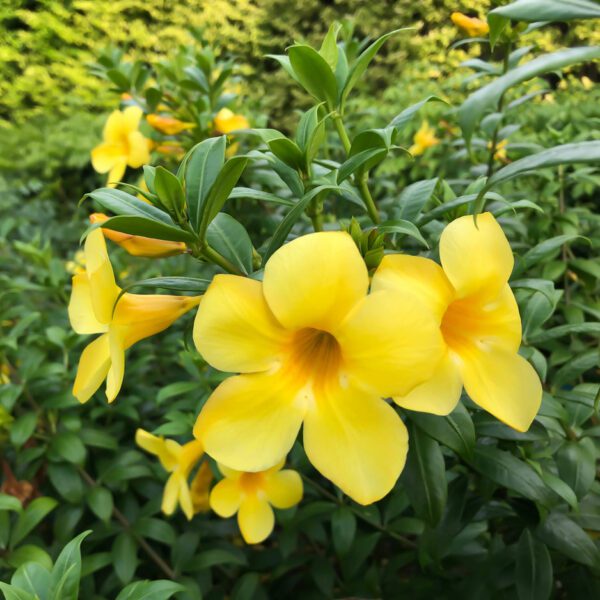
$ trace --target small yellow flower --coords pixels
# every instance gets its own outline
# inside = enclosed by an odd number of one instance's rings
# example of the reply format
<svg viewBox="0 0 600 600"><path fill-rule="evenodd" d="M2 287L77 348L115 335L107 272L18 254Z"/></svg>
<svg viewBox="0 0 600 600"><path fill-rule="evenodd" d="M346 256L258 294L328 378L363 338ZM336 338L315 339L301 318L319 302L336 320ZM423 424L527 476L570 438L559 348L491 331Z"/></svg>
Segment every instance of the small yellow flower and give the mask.
<svg viewBox="0 0 600 600"><path fill-rule="evenodd" d="M269 469L257 472L243 472L232 470L219 463L219 468L225 478L216 484L210 494L210 508L221 517L228 518L237 513L238 524L243 538L249 544L255 544L264 541L274 529L274 514L271 507L282 509L290 508L301 501L303 494L302 480L296 471L287 469L281 470L285 462L285 459Z"/></svg>
<svg viewBox="0 0 600 600"><path fill-rule="evenodd" d="M544 94L543 101L549 104L555 104L555 99L554 94L550 93Z"/></svg>
<svg viewBox="0 0 600 600"><path fill-rule="evenodd" d="M489 26L487 22L475 17L471 17L459 12L453 12L451 15L451 19L454 24L465 32L469 37L476 37L486 35L489 31Z"/></svg>
<svg viewBox="0 0 600 600"><path fill-rule="evenodd" d="M175 135L189 129L196 127L196 124L192 122L185 122L170 116L158 114L149 114L146 118L147 122L156 130L167 135Z"/></svg>
<svg viewBox="0 0 600 600"><path fill-rule="evenodd" d="M171 440L156 436L142 429L137 429L135 438L138 445L146 451L158 457L161 464L165 470L171 474L165 486L161 509L167 515L172 515L179 504L188 520L192 519L195 513L191 491L188 482L189 475L203 455L203 449L200 441L194 440L183 445ZM211 483L209 479L207 486Z"/></svg>
<svg viewBox="0 0 600 600"><path fill-rule="evenodd" d="M0 366L0 384L5 385L9 383L10 383L10 368L8 364L3 362Z"/></svg>
<svg viewBox="0 0 600 600"><path fill-rule="evenodd" d="M439 144L439 139L435 135L435 130L431 127L429 125L427 121L423 121L422 125L413 137L413 144L409 149L410 154L417 156L421 155L429 148Z"/></svg>
<svg viewBox="0 0 600 600"><path fill-rule="evenodd" d="M117 286L102 232L94 229L88 236L85 245L86 271L74 276L72 282L73 286L68 309L71 325L78 334L103 334L87 345L81 356L72 393L81 402L86 402L106 379L106 393L109 403L115 399L121 387L125 365L125 351L139 340L153 335L167 328L177 319L200 302L200 296L194 297L184 296L123 294L115 307L121 288Z"/></svg>
<svg viewBox="0 0 600 600"><path fill-rule="evenodd" d="M507 152L506 148L508 143L507 139L499 141L496 145L496 149L494 153L494 159L499 160L505 162L507 161ZM488 150L491 150L492 146L492 142L488 142Z"/></svg>
<svg viewBox="0 0 600 600"><path fill-rule="evenodd" d="M435 317L406 290L368 294L369 280L368 269L350 235L343 232L321 232L303 236L281 247L267 262L262 282L240 276L217 275L207 290L194 324L194 343L206 361L218 370L238 374L221 383L206 402L194 426L194 435L201 440L207 453L219 462L239 471L265 471L286 457L303 425L304 447L311 464L356 501L367 505L388 494L403 469L407 448L407 430L398 415L385 399L404 394L430 377L445 348Z"/></svg>
<svg viewBox="0 0 600 600"><path fill-rule="evenodd" d="M150 258L167 257L185 253L186 249L186 244L182 242L154 239L141 236L124 233L102 228L101 230L105 237L109 239L123 248L131 255ZM107 215L100 213L94 213L90 215L90 223L101 223L109 219Z"/></svg>
<svg viewBox="0 0 600 600"><path fill-rule="evenodd" d="M514 429L524 432L528 429L540 406L542 389L538 375L530 364L517 353L521 342L521 323L517 304L508 282L514 262L510 246L501 228L491 213L477 215L477 225L471 215L462 217L449 224L442 233L440 241L441 266L427 258L396 254L385 256L372 279L372 290L411 289L434 313L445 341L446 351L433 376L407 394L394 397L396 403L408 409L444 415L452 411L459 400L463 385L474 402Z"/></svg>
<svg viewBox="0 0 600 600"><path fill-rule="evenodd" d="M581 82L585 90L591 90L594 86L594 82L588 77L584 75L584 76L581 77Z"/></svg>
<svg viewBox="0 0 600 600"><path fill-rule="evenodd" d="M209 464L206 460L200 466L192 481L190 490L194 513L208 512L210 510L209 497L210 485L214 477Z"/></svg>
<svg viewBox="0 0 600 600"><path fill-rule="evenodd" d="M85 272L85 256L84 251L80 250L75 253L73 261L67 261L65 264L65 270L69 273L73 275L79 274Z"/></svg>
<svg viewBox="0 0 600 600"><path fill-rule="evenodd" d="M108 173L108 186L112 187L122 179L127 166L138 168L150 162L150 140L144 137L138 129L143 112L138 106L131 106L122 111L116 110L109 116L104 128L103 137L104 141L92 150L91 156L93 168L100 173Z"/></svg>
<svg viewBox="0 0 600 600"><path fill-rule="evenodd" d="M215 131L219 134L228 134L236 130L245 129L249 128L249 122L243 115L235 114L229 109L223 108L215 116L213 124Z"/></svg>
<svg viewBox="0 0 600 600"><path fill-rule="evenodd" d="M561 79L557 86L559 90L564 90L568 89L568 83L566 78L562 78L564 79Z"/></svg>

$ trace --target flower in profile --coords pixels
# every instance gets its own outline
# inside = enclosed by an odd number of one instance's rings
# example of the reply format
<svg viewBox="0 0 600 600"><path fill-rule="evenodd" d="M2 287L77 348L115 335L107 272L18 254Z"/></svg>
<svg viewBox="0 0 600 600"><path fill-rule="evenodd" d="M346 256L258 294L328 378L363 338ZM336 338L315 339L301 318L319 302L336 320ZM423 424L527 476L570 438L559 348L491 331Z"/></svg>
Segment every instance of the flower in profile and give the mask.
<svg viewBox="0 0 600 600"><path fill-rule="evenodd" d="M489 31L489 26L487 22L475 17L471 17L459 12L453 12L451 15L451 20L457 27L465 32L469 37L474 37L486 35Z"/></svg>
<svg viewBox="0 0 600 600"><path fill-rule="evenodd" d="M201 444L197 439L182 445L173 440L156 436L142 429L137 429L135 438L138 445L147 452L156 456L165 470L170 473L164 490L161 509L167 515L172 515L179 504L187 519L191 520L196 512L188 480L191 472L203 455L203 449ZM206 483L205 493L208 494L209 479Z"/></svg>
<svg viewBox="0 0 600 600"><path fill-rule="evenodd" d="M322 232L302 236L280 248L266 264L263 281L229 275L217 275L207 290L194 324L194 343L206 361L218 370L241 374L222 381L205 404L194 427L194 435L201 440L207 453L219 462L239 471L258 472L274 466L289 452L303 423L304 451L314 466L356 501L366 505L381 498L393 487L404 465L407 448L407 431L398 415L385 398L406 393L430 377L445 348L435 317L407 291L382 291L368 295L369 281L368 270L350 235L344 232Z"/></svg>
<svg viewBox="0 0 600 600"><path fill-rule="evenodd" d="M219 464L219 469L225 477L212 488L209 500L211 509L221 517L228 518L237 513L238 524L243 538L249 545L263 542L271 533L274 527L274 514L272 508L285 509L293 507L301 501L303 494L302 480L296 471L288 469L281 470L285 462L285 459L267 470L256 472L242 472L231 469Z"/></svg>
<svg viewBox="0 0 600 600"><path fill-rule="evenodd" d="M125 365L125 351L139 340L153 335L167 328L182 315L199 304L201 297L158 295L141 295L124 293L115 306L121 290L116 283L102 232L97 229L88 234L85 245L85 272L74 275L72 282L73 287L68 309L71 325L78 334L102 333L85 348L80 359L72 394L81 402L86 402L106 379L106 393L109 403L115 399L121 387Z"/></svg>
<svg viewBox="0 0 600 600"><path fill-rule="evenodd" d="M242 115L233 113L229 108L222 108L214 117L213 125L215 130L218 134L228 134L234 131L249 128L249 121Z"/></svg>
<svg viewBox="0 0 600 600"><path fill-rule="evenodd" d="M116 110L111 113L106 122L103 133L103 142L94 148L91 153L92 165L98 173L108 173L108 186L112 187L122 179L127 166L138 168L150 162L150 147L151 141L144 137L139 130L139 124L143 113L142 109L136 106L131 106L122 111Z"/></svg>
<svg viewBox="0 0 600 600"><path fill-rule="evenodd" d="M130 234L124 233L102 228L101 230L105 238L109 239L123 248L131 255L136 256L153 258L174 256L186 252L186 244L182 242L156 239ZM100 213L94 213L90 215L90 223L102 223L110 219L107 215Z"/></svg>
<svg viewBox="0 0 600 600"><path fill-rule="evenodd" d="M419 129L415 134L413 138L413 144L409 149L410 154L414 156L422 155L427 149L436 145L439 144L439 140L435 135L435 130L431 127L427 121L423 121Z"/></svg>
<svg viewBox="0 0 600 600"><path fill-rule="evenodd" d="M192 122L185 122L171 116L159 114L148 114L145 119L153 128L161 133L168 135L176 135L182 132L196 127L196 124Z"/></svg>
<svg viewBox="0 0 600 600"><path fill-rule="evenodd" d="M396 254L385 256L372 280L372 290L392 290L409 288L419 295L420 301L434 312L445 342L446 352L432 377L408 393L393 398L399 405L409 409L443 415L452 411L460 397L463 385L475 403L514 429L524 432L528 429L540 406L542 394L541 381L533 368L518 352L521 340L521 322L517 304L508 283L514 262L510 246L501 228L491 213L477 215L476 225L472 215L462 217L450 223L443 231L440 241L441 266L427 258Z"/></svg>

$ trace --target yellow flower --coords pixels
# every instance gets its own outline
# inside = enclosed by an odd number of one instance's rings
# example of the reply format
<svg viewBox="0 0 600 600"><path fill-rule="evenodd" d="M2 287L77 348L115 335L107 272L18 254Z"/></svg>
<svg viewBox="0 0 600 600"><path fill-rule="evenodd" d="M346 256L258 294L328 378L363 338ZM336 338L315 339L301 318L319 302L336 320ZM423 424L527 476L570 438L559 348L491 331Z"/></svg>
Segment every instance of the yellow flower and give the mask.
<svg viewBox="0 0 600 600"><path fill-rule="evenodd" d="M589 90L593 88L594 86L594 82L588 77L584 75L584 76L581 77L581 82L584 88L584 89Z"/></svg>
<svg viewBox="0 0 600 600"><path fill-rule="evenodd" d="M223 464L240 471L263 471L277 464L290 450L303 423L304 451L314 466L356 501L366 505L381 498L393 487L404 465L407 448L407 432L399 416L384 398L408 393L414 386L430 377L445 348L435 317L406 291L383 292L367 295L369 284L368 270L349 234L342 232L320 232L300 237L279 249L267 263L262 282L238 276L217 275L207 290L194 325L194 342L206 361L218 370L242 374L228 378L216 388L202 409L193 432L202 441L207 453Z"/></svg>
<svg viewBox="0 0 600 600"><path fill-rule="evenodd" d="M225 478L216 484L210 494L210 508L221 517L228 518L236 513L240 531L247 544L261 543L270 535L274 527L274 514L272 508L287 509L299 503L303 495L303 484L298 472L288 469L282 470L285 459L269 469L257 472L243 472L232 470L219 463L219 468Z"/></svg>
<svg viewBox="0 0 600 600"><path fill-rule="evenodd" d="M496 145L496 149L494 153L494 159L499 160L505 162L507 161L507 152L506 147L508 143L507 139L499 141ZM488 150L491 150L492 146L492 142L488 142Z"/></svg>
<svg viewBox="0 0 600 600"><path fill-rule="evenodd" d="M429 126L428 122L424 121L419 129L415 134L413 140L413 144L409 149L410 154L417 156L423 154L425 150L438 144L439 144L439 139L435 137L435 130Z"/></svg>
<svg viewBox="0 0 600 600"><path fill-rule="evenodd" d="M201 443L195 440L182 445L174 441L153 435L142 429L137 429L135 438L138 445L146 451L158 457L161 464L166 471L171 473L165 486L161 509L167 515L173 514L178 504L189 521L195 514L194 506L188 480L191 471L201 458L203 454L203 449Z"/></svg>
<svg viewBox="0 0 600 600"><path fill-rule="evenodd" d="M213 479L213 474L211 469L209 463L205 461L200 466L192 481L190 490L194 513L206 512L210 510L209 497L209 491L210 485Z"/></svg>
<svg viewBox="0 0 600 600"><path fill-rule="evenodd" d="M116 243L127 251L130 255L137 256L154 258L161 257L167 257L183 253L187 250L185 243L181 242L156 239L114 231L109 229L101 229L105 237ZM90 215L90 223L101 223L109 219L107 215L100 213L94 213Z"/></svg>
<svg viewBox="0 0 600 600"><path fill-rule="evenodd" d="M215 131L220 134L228 134L233 131L243 129L247 129L249 126L249 122L243 115L235 114L229 109L223 108L215 116L213 124Z"/></svg>
<svg viewBox="0 0 600 600"><path fill-rule="evenodd" d="M543 101L549 104L554 104L555 102L554 94L550 93L544 94Z"/></svg>
<svg viewBox="0 0 600 600"><path fill-rule="evenodd" d="M468 36L473 37L486 35L489 31L488 23L478 18L471 17L459 12L453 12L451 15L451 19L454 24L465 32Z"/></svg>
<svg viewBox="0 0 600 600"><path fill-rule="evenodd" d="M109 116L104 128L103 137L104 141L92 150L91 156L93 168L100 173L108 173L108 186L112 187L122 179L127 166L137 168L150 162L150 140L144 137L138 129L143 112L138 106L131 106L122 111L116 110Z"/></svg>
<svg viewBox="0 0 600 600"><path fill-rule="evenodd" d="M73 389L73 393L80 402L86 402L100 386L103 380L107 378L106 393L109 403L115 399L121 387L125 365L125 351L136 342L166 329L178 318L200 302L200 297L157 295L140 295L125 293L114 307L121 290L116 283L103 236L101 230L94 230L88 235L85 245L86 271L74 276L72 292L68 309L71 325L76 332L82 334L101 333L102 335L90 343L82 353Z"/></svg>
<svg viewBox="0 0 600 600"><path fill-rule="evenodd" d="M196 124L192 122L185 122L170 116L155 114L149 114L146 118L147 122L156 130L167 135L175 135L189 129L196 127Z"/></svg>
<svg viewBox="0 0 600 600"><path fill-rule="evenodd" d="M521 340L521 323L517 304L508 283L514 262L511 248L498 223L490 213L478 214L476 226L472 216L464 216L452 222L444 229L440 241L441 267L430 259L404 255L386 255L373 278L372 290L392 290L409 288L420 296L420 301L434 311L445 341L446 352L431 379L406 394L393 398L399 405L409 409L444 415L452 411L459 399L463 385L474 402L517 431L527 431L539 408L542 394L541 381L532 366L517 353Z"/></svg>
<svg viewBox="0 0 600 600"><path fill-rule="evenodd" d="M0 384L5 385L9 383L10 383L10 368L8 364L3 362L0 366Z"/></svg>
<svg viewBox="0 0 600 600"><path fill-rule="evenodd" d="M85 272L85 255L83 251L80 250L75 253L73 261L66 261L65 268L68 273L75 275Z"/></svg>

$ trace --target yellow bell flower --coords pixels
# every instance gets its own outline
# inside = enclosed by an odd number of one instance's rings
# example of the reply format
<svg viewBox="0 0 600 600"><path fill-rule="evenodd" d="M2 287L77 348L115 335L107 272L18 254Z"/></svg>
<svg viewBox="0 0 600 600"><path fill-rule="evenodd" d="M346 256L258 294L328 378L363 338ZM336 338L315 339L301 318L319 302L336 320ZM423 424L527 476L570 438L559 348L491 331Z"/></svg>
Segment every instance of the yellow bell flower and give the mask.
<svg viewBox="0 0 600 600"><path fill-rule="evenodd" d="M196 124L192 122L185 122L170 116L158 114L150 114L146 116L147 123L156 130L167 135L175 135L189 129L196 127Z"/></svg>
<svg viewBox="0 0 600 600"><path fill-rule="evenodd" d="M428 122L424 121L417 132L415 134L413 138L413 144L409 149L410 155L417 156L421 155L429 148L439 144L439 139L435 135L435 130L429 126Z"/></svg>
<svg viewBox="0 0 600 600"><path fill-rule="evenodd" d="M136 106L131 106L122 111L116 110L111 113L105 125L103 135L103 142L92 150L91 154L92 166L99 173L109 173L107 186L112 187L122 179L127 166L138 168L150 162L150 141L138 130L140 121L143 113L142 109Z"/></svg>
<svg viewBox="0 0 600 600"><path fill-rule="evenodd" d="M210 506L215 513L227 519L237 513L238 526L246 543L255 544L264 541L273 531L275 522L272 508L287 509L299 503L303 495L303 484L300 476L296 471L288 469L282 470L285 459L269 469L257 472L242 472L231 469L221 464L217 465L225 477L215 485L210 494Z"/></svg>
<svg viewBox="0 0 600 600"><path fill-rule="evenodd" d="M215 131L220 134L228 134L232 131L249 128L249 122L243 115L235 114L229 109L223 107L216 115L214 119L213 124Z"/></svg>
<svg viewBox="0 0 600 600"><path fill-rule="evenodd" d="M186 252L186 244L182 242L154 239L141 236L124 233L102 228L101 230L105 238L109 239L123 248L131 255L136 256L153 258L174 256ZM102 223L109 219L107 215L100 213L94 213L90 215L90 223Z"/></svg>
<svg viewBox="0 0 600 600"><path fill-rule="evenodd" d="M369 272L350 235L344 232L321 232L302 236L278 249L266 264L263 281L229 275L216 275L206 293L194 324L194 342L207 363L224 372L241 373L222 382L207 400L195 424L194 435L201 440L208 454L229 467L241 471L263 471L275 465L289 452L303 423L304 448L313 466L355 500L366 505L388 494L403 468L407 449L407 431L400 418L384 398L408 393L413 387L430 377L445 348L435 317L406 291L369 293Z"/></svg>
<svg viewBox="0 0 600 600"><path fill-rule="evenodd" d="M163 495L161 510L167 515L172 515L179 504L188 520L192 519L195 513L194 506L188 480L190 473L203 455L203 449L200 441L194 440L183 445L171 440L156 436L142 429L137 429L135 439L138 446L153 455L157 456L164 469L171 474L166 483Z"/></svg>
<svg viewBox="0 0 600 600"><path fill-rule="evenodd" d="M459 12L453 12L451 15L451 19L454 24L465 32L469 37L476 37L486 35L489 31L489 26L487 22L477 18L471 17Z"/></svg>
<svg viewBox="0 0 600 600"><path fill-rule="evenodd" d="M85 245L86 271L74 276L72 281L73 287L68 309L71 325L78 334L102 333L85 348L80 359L72 394L82 403L87 401L100 386L103 380L107 378L106 393L109 403L115 399L121 387L125 365L125 351L138 341L164 330L182 315L199 303L201 297L154 295L123 294L113 311L114 305L122 289L116 284L102 231L96 229L88 235Z"/></svg>
<svg viewBox="0 0 600 600"><path fill-rule="evenodd" d="M432 377L409 393L393 397L399 405L409 409L443 415L452 411L459 400L463 386L475 403L514 429L524 432L528 429L540 406L542 394L541 382L534 368L517 353L521 340L521 322L517 304L508 282L514 263L511 248L501 228L491 213L477 215L476 226L472 215L461 217L450 223L443 231L440 241L441 266L427 258L395 254L384 257L372 280L372 290L391 291L409 288L420 297L420 301L434 312L445 342L446 352Z"/></svg>

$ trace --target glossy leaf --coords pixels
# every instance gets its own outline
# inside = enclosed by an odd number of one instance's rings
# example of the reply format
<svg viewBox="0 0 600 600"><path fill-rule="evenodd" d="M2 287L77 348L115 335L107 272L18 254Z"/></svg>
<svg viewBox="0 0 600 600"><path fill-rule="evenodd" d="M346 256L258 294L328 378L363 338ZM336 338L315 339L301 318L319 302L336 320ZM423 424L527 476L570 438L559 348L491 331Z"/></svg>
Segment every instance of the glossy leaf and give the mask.
<svg viewBox="0 0 600 600"><path fill-rule="evenodd" d="M516 578L517 591L519 600L547 600L552 592L553 582L553 572L551 559L547 547L533 537L529 530L525 529L522 534L517 545Z"/></svg>
<svg viewBox="0 0 600 600"><path fill-rule="evenodd" d="M225 213L219 213L207 228L206 239L209 245L227 259L234 264L245 274L250 274L253 270L252 262L253 252L253 247L249 236L244 226L231 216Z"/></svg>
<svg viewBox="0 0 600 600"><path fill-rule="evenodd" d="M288 51L289 61L297 79L307 92L319 101L326 102L331 110L337 106L337 100L338 92L336 79L330 66L324 58L315 50L309 46L301 45L297 45L291 47Z"/></svg>

